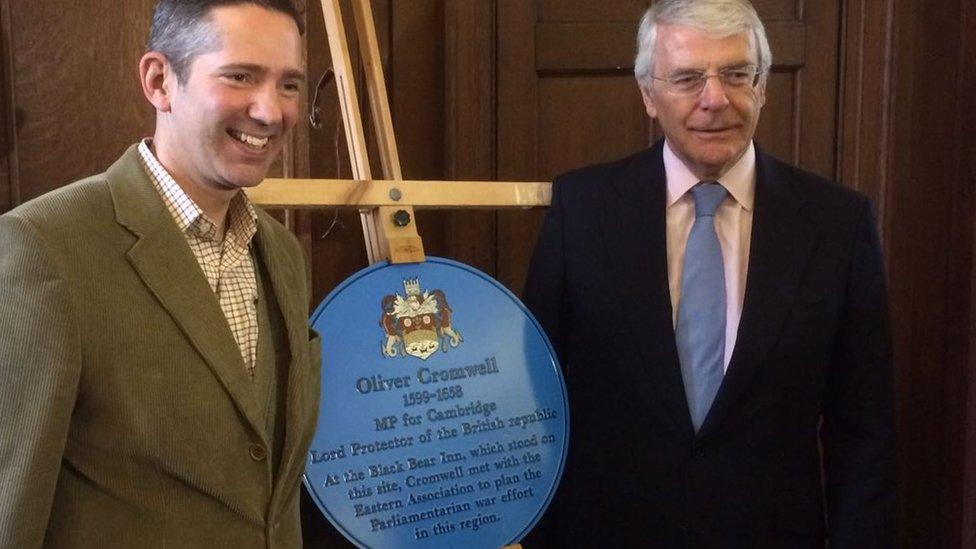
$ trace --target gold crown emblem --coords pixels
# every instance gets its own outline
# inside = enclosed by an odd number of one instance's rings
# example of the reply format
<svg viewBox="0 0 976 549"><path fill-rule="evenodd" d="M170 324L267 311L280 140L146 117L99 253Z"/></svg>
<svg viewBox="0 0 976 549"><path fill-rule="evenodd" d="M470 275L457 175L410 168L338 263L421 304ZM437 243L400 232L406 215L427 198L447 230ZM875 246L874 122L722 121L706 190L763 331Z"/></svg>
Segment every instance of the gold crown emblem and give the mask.
<svg viewBox="0 0 976 549"><path fill-rule="evenodd" d="M403 282L404 289L407 295L407 296L414 295L419 295L421 294L419 278L415 278L411 279L405 279Z"/></svg>

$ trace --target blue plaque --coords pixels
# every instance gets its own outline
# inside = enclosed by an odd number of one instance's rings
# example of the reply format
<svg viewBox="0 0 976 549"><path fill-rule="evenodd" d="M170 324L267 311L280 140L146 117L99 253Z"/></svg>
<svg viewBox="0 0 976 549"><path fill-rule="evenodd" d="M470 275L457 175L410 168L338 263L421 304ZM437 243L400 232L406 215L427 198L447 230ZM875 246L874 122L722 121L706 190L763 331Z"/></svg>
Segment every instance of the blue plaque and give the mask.
<svg viewBox="0 0 976 549"><path fill-rule="evenodd" d="M540 518L553 496L563 469L568 443L568 411L565 386L552 348L542 330L518 299L492 278L468 266L441 258L429 257L425 263L391 265L383 262L356 273L333 291L314 312L311 325L322 335L322 389L318 427L309 452L304 482L322 512L350 540L360 547L379 548L455 547L497 549L520 540Z"/></svg>

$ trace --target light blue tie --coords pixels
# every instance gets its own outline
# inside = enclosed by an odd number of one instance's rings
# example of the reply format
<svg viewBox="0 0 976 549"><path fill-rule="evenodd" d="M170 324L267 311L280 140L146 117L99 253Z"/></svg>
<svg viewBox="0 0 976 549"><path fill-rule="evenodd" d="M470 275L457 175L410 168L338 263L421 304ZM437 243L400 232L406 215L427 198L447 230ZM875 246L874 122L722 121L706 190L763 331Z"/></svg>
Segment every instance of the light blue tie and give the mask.
<svg viewBox="0 0 976 549"><path fill-rule="evenodd" d="M728 192L718 183L702 183L692 188L695 202L696 217L686 245L676 328L676 341L685 391L695 431L699 430L705 419L721 383L724 373L726 313L726 300L723 257L714 224L714 213Z"/></svg>

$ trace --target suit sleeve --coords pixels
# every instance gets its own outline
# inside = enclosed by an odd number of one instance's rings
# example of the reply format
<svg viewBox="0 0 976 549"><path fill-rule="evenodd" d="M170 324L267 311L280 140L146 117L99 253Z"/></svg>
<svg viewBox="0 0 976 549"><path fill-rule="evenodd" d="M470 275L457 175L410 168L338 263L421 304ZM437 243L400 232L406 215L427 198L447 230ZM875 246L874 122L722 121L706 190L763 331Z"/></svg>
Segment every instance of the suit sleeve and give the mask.
<svg viewBox="0 0 976 549"><path fill-rule="evenodd" d="M42 544L48 522L78 385L81 361L79 337L64 283L42 241L28 221L8 215L0 217L0 369L0 487L0 547L37 547Z"/></svg>
<svg viewBox="0 0 976 549"><path fill-rule="evenodd" d="M821 432L824 456L828 527L832 548L895 547L894 508L895 504L893 368L885 277L880 245L870 204L864 201L854 244L844 310L826 384Z"/></svg>
<svg viewBox="0 0 976 549"><path fill-rule="evenodd" d="M570 307L566 292L565 274L562 194L557 181L553 183L552 201L543 223L530 264L523 295L525 304L537 319L549 338L564 368L567 364L566 347L567 335L570 325L569 319Z"/></svg>

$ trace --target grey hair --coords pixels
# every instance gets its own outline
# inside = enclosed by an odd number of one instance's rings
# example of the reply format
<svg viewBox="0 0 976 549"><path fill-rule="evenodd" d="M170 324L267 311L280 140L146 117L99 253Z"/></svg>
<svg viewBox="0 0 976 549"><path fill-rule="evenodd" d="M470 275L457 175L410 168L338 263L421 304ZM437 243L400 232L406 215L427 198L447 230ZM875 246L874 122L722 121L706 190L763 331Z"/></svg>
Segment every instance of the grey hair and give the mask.
<svg viewBox="0 0 976 549"><path fill-rule="evenodd" d="M159 52L166 56L172 67L180 84L186 83L190 65L198 54L219 46L218 37L214 31L212 13L215 8L226 6L253 5L290 16L298 28L300 34L304 34L304 22L301 15L290 0L157 0L154 10L149 39L146 50Z"/></svg>
<svg viewBox="0 0 976 549"><path fill-rule="evenodd" d="M710 36L721 38L752 31L758 51L758 67L760 74L765 74L772 66L772 56L764 26L755 10L747 0L662 0L647 9L640 21L638 32L638 46L634 67L634 73L639 85L646 89L650 86L654 60L653 55L656 40L657 26L662 23L690 26L701 30Z"/></svg>

